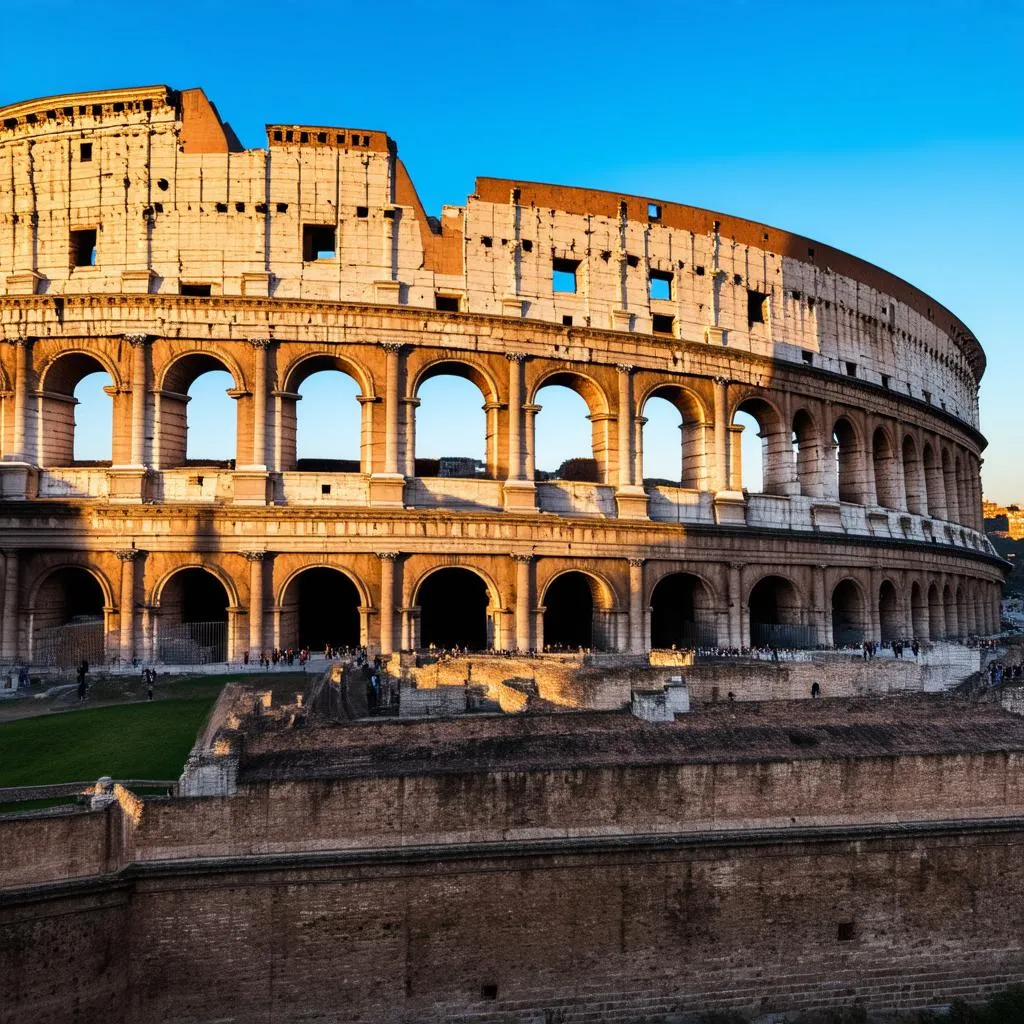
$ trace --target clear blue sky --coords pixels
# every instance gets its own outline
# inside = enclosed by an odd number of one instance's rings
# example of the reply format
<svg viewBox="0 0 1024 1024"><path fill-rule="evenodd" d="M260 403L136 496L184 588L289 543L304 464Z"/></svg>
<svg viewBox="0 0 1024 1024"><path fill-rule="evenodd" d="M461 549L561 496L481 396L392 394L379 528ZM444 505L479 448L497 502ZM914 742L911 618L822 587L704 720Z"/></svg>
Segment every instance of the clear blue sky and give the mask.
<svg viewBox="0 0 1024 1024"><path fill-rule="evenodd" d="M1024 3L935 0L928 2L681 2L652 5L537 3L179 2L169 6L0 0L5 42L0 75L0 103L51 93L161 82L180 88L202 86L248 147L264 144L263 123L283 120L385 129L396 140L429 212L464 200L478 174L586 185L677 200L750 217L814 237L882 265L933 295L960 316L980 338L990 360L982 391L982 426L990 441L984 472L986 494L1000 500L1024 499L1024 476L1020 471L1023 293L1020 248L1024 233ZM447 454L466 429L445 405L435 417L424 402L420 454ZM538 465L556 465L562 449L545 451L539 439Z"/></svg>

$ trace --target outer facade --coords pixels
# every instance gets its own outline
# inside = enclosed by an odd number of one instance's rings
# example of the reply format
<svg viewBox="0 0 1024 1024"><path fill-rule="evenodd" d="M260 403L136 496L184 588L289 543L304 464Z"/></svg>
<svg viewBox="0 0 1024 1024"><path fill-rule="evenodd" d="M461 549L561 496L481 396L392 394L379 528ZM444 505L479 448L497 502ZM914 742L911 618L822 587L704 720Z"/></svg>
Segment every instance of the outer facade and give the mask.
<svg viewBox="0 0 1024 1024"><path fill-rule="evenodd" d="M432 621L456 602L491 646L524 649L585 638L596 647L637 651L670 643L827 643L864 638L959 636L995 630L1004 567L982 535L977 389L985 361L979 343L952 313L903 281L846 254L766 226L689 207L580 189L481 178L466 204L427 218L393 142L380 131L271 124L267 150L243 150L202 92L156 87L28 101L0 110L0 475L4 537L2 657L41 660L43 637L79 616L102 616L106 658L159 658L173 628L212 617L226 620L226 656L307 641L312 604L340 609L336 642L377 644L385 653L442 639ZM452 373L476 383L486 412L486 477L417 477L415 442L418 390L430 377ZM357 381L362 422L358 467L310 471L296 462L301 383L321 369L339 369ZM597 482L538 481L534 455L545 385L569 386L588 404ZM237 453L229 466L186 464L189 387L211 368L228 371L237 408ZM108 372L114 420L110 466L74 462L75 388L86 374ZM679 483L644 482L644 405L666 397L681 414ZM764 494L741 490L738 411L754 415L762 438ZM445 587L430 584L439 569L454 569ZM465 591L466 579L481 580L479 600Z"/></svg>

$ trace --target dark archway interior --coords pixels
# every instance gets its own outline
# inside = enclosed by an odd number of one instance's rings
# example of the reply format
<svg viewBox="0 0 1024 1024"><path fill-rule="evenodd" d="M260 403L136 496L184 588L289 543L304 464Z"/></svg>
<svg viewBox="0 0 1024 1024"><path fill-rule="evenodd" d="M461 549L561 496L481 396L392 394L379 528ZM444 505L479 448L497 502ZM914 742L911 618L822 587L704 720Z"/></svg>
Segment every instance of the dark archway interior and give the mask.
<svg viewBox="0 0 1024 1024"><path fill-rule="evenodd" d="M896 591L892 584L887 581L881 585L879 597L879 619L882 642L891 642L900 638L902 631L899 618L899 609Z"/></svg>
<svg viewBox="0 0 1024 1024"><path fill-rule="evenodd" d="M55 571L43 582L36 595L33 622L33 657L39 664L75 666L83 660L94 665L104 660L104 592L98 580L86 570L78 567L65 567Z"/></svg>
<svg viewBox="0 0 1024 1024"><path fill-rule="evenodd" d="M180 621L184 623L227 621L228 598L222 583L214 576L202 568L189 568L182 571L175 576L172 582L178 591L180 603Z"/></svg>
<svg viewBox="0 0 1024 1024"><path fill-rule="evenodd" d="M696 577L687 574L675 573L661 579L654 588L651 601L651 644L652 648L691 647L710 642L702 636L697 624L696 604L697 594L702 585Z"/></svg>
<svg viewBox="0 0 1024 1024"><path fill-rule="evenodd" d="M301 573L293 585L297 588L298 618L298 646L307 646L312 650L321 650L329 645L333 647L358 647L360 642L360 626L359 609L361 602L358 590L353 582L342 572L326 567L313 567Z"/></svg>
<svg viewBox="0 0 1024 1024"><path fill-rule="evenodd" d="M104 596L100 584L91 573L82 568L68 567L57 570L48 578L40 589L36 603L50 618L50 625L61 625L77 622L103 620Z"/></svg>
<svg viewBox="0 0 1024 1024"><path fill-rule="evenodd" d="M547 647L589 648L593 646L593 599L590 580L581 572L568 572L555 579L548 588L545 597L544 628L544 642Z"/></svg>
<svg viewBox="0 0 1024 1024"><path fill-rule="evenodd" d="M440 648L458 647L473 650L482 650L488 647L487 624L488 593L484 580L470 570L459 568L449 568L435 571L420 585L417 602L420 609L420 643L426 648L432 644Z"/></svg>
<svg viewBox="0 0 1024 1024"><path fill-rule="evenodd" d="M838 644L852 644L864 642L865 634L861 596L855 584L849 580L843 580L833 590L832 601L833 643Z"/></svg>
<svg viewBox="0 0 1024 1024"><path fill-rule="evenodd" d="M160 600L159 649L159 660L181 663L203 663L224 661L227 657L227 643L228 595L222 583L211 573L197 566L179 571L167 582Z"/></svg>
<svg viewBox="0 0 1024 1024"><path fill-rule="evenodd" d="M798 598L793 585L783 577L769 576L759 581L751 591L748 602L750 633L750 641L753 646L800 647L809 646L814 642L809 629L800 625L800 614Z"/></svg>

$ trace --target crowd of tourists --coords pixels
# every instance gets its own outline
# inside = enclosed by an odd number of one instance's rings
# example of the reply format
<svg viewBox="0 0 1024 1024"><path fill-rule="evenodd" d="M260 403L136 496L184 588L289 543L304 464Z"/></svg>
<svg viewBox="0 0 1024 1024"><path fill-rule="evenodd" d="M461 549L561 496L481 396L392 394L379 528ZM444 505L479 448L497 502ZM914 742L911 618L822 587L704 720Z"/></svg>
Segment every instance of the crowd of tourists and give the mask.
<svg viewBox="0 0 1024 1024"><path fill-rule="evenodd" d="M294 666L296 662L304 670L310 658L310 651L308 647L297 648L291 647L281 649L276 647L269 650L257 652L257 662L260 667L268 670L279 665ZM243 655L243 664L248 666L251 662L251 652L247 650Z"/></svg>

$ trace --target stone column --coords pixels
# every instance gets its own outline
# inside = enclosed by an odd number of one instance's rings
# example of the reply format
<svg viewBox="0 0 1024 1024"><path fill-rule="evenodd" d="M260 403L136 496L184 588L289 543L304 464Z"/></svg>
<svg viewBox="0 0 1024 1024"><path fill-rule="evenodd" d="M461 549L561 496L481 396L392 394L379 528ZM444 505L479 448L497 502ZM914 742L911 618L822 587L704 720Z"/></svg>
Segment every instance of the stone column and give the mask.
<svg viewBox="0 0 1024 1024"><path fill-rule="evenodd" d="M644 574L643 567L646 559L640 558L629 558L628 562L629 568L629 639L628 650L632 653L643 653L647 648L647 638L645 637L643 601L644 591Z"/></svg>
<svg viewBox="0 0 1024 1024"><path fill-rule="evenodd" d="M633 421L632 376L634 366L620 363L617 367L618 386L617 432L618 436L618 485L621 490L629 489L633 483L634 456L633 445Z"/></svg>
<svg viewBox="0 0 1024 1024"><path fill-rule="evenodd" d="M259 653L264 649L264 561L268 554L264 551L244 551L243 556L249 563L249 630L248 645L251 662L259 657Z"/></svg>
<svg viewBox="0 0 1024 1024"><path fill-rule="evenodd" d="M157 609L148 605L144 605L141 610L142 614L141 628L142 636L141 657L144 662L153 662L155 658L155 631L157 619Z"/></svg>
<svg viewBox="0 0 1024 1024"><path fill-rule="evenodd" d="M17 657L19 614L19 552L8 548L5 552L5 569L2 629L2 655L4 659L14 661Z"/></svg>
<svg viewBox="0 0 1024 1024"><path fill-rule="evenodd" d="M714 381L714 467L711 476L711 489L717 492L728 488L728 451L729 447L728 418L728 378L716 377Z"/></svg>
<svg viewBox="0 0 1024 1024"><path fill-rule="evenodd" d="M394 593L395 585L395 563L399 556L399 552L378 552L381 568L380 617L380 637L379 646L381 655L386 656L392 654L394 650L394 625L395 603Z"/></svg>
<svg viewBox="0 0 1024 1024"><path fill-rule="evenodd" d="M384 343L382 347L386 354L385 409L385 440L384 473L394 475L398 474L399 430L399 399L400 371L399 358L402 346L397 343Z"/></svg>
<svg viewBox="0 0 1024 1024"><path fill-rule="evenodd" d="M123 337L132 350L131 389L130 455L129 460L132 467L141 467L145 465L145 441L147 385L148 349L151 340L148 334L127 334Z"/></svg>
<svg viewBox="0 0 1024 1024"><path fill-rule="evenodd" d="M506 358L509 362L508 443L508 467L507 480L512 481L519 481L523 479L523 446L522 442L523 410L523 367L526 357L524 353L506 353Z"/></svg>
<svg viewBox="0 0 1024 1024"><path fill-rule="evenodd" d="M401 508L403 504L404 488L406 478L399 466L402 445L400 408L402 403L400 396L401 386L401 343L387 343L380 345L386 354L384 406L385 443L384 447L383 470L370 476L370 503L379 507ZM415 422L413 413L407 410L408 435L405 446L407 450L407 465L404 469L414 469L414 434Z"/></svg>
<svg viewBox="0 0 1024 1024"><path fill-rule="evenodd" d="M116 551L116 555L121 563L120 609L119 630L119 656L122 664L130 665L135 655L135 583L136 579L135 564L140 552L134 548Z"/></svg>
<svg viewBox="0 0 1024 1024"><path fill-rule="evenodd" d="M520 554L514 553L510 556L515 564L516 577L515 612L515 647L522 653L531 649L531 565L534 556L530 554Z"/></svg>
<svg viewBox="0 0 1024 1024"><path fill-rule="evenodd" d="M267 373L268 351L273 339L265 338L252 338L248 340L254 351L253 418L253 445L251 463L254 468L267 469L267 434L266 430L268 395Z"/></svg>
<svg viewBox="0 0 1024 1024"><path fill-rule="evenodd" d="M826 565L817 565L812 567L812 585L817 642L820 646L831 647L833 642L832 638L830 609L827 604L825 590L825 575Z"/></svg>
<svg viewBox="0 0 1024 1024"><path fill-rule="evenodd" d="M730 563L728 571L729 630L729 647L738 648L745 646L743 632L743 613L741 563Z"/></svg>
<svg viewBox="0 0 1024 1024"><path fill-rule="evenodd" d="M30 399L30 351L33 339L26 338L12 340L15 347L14 415L13 432L13 448L12 455L13 461L28 461L26 429L28 404Z"/></svg>
<svg viewBox="0 0 1024 1024"><path fill-rule="evenodd" d="M728 447L727 474L727 490L738 492L743 490L742 459L742 435L745 429L742 424L729 424L727 428ZM763 474L762 481L762 490L764 490L767 481ZM768 467L762 466L763 472Z"/></svg>
<svg viewBox="0 0 1024 1024"><path fill-rule="evenodd" d="M541 410L541 406L536 404L524 405L525 421L525 480L534 481L536 476L535 457L535 422L537 413Z"/></svg>
<svg viewBox="0 0 1024 1024"><path fill-rule="evenodd" d="M867 595L867 602L866 615L868 631L868 639L881 642L881 622L879 601L880 597L881 573L877 568L872 568L868 575L869 591Z"/></svg>

